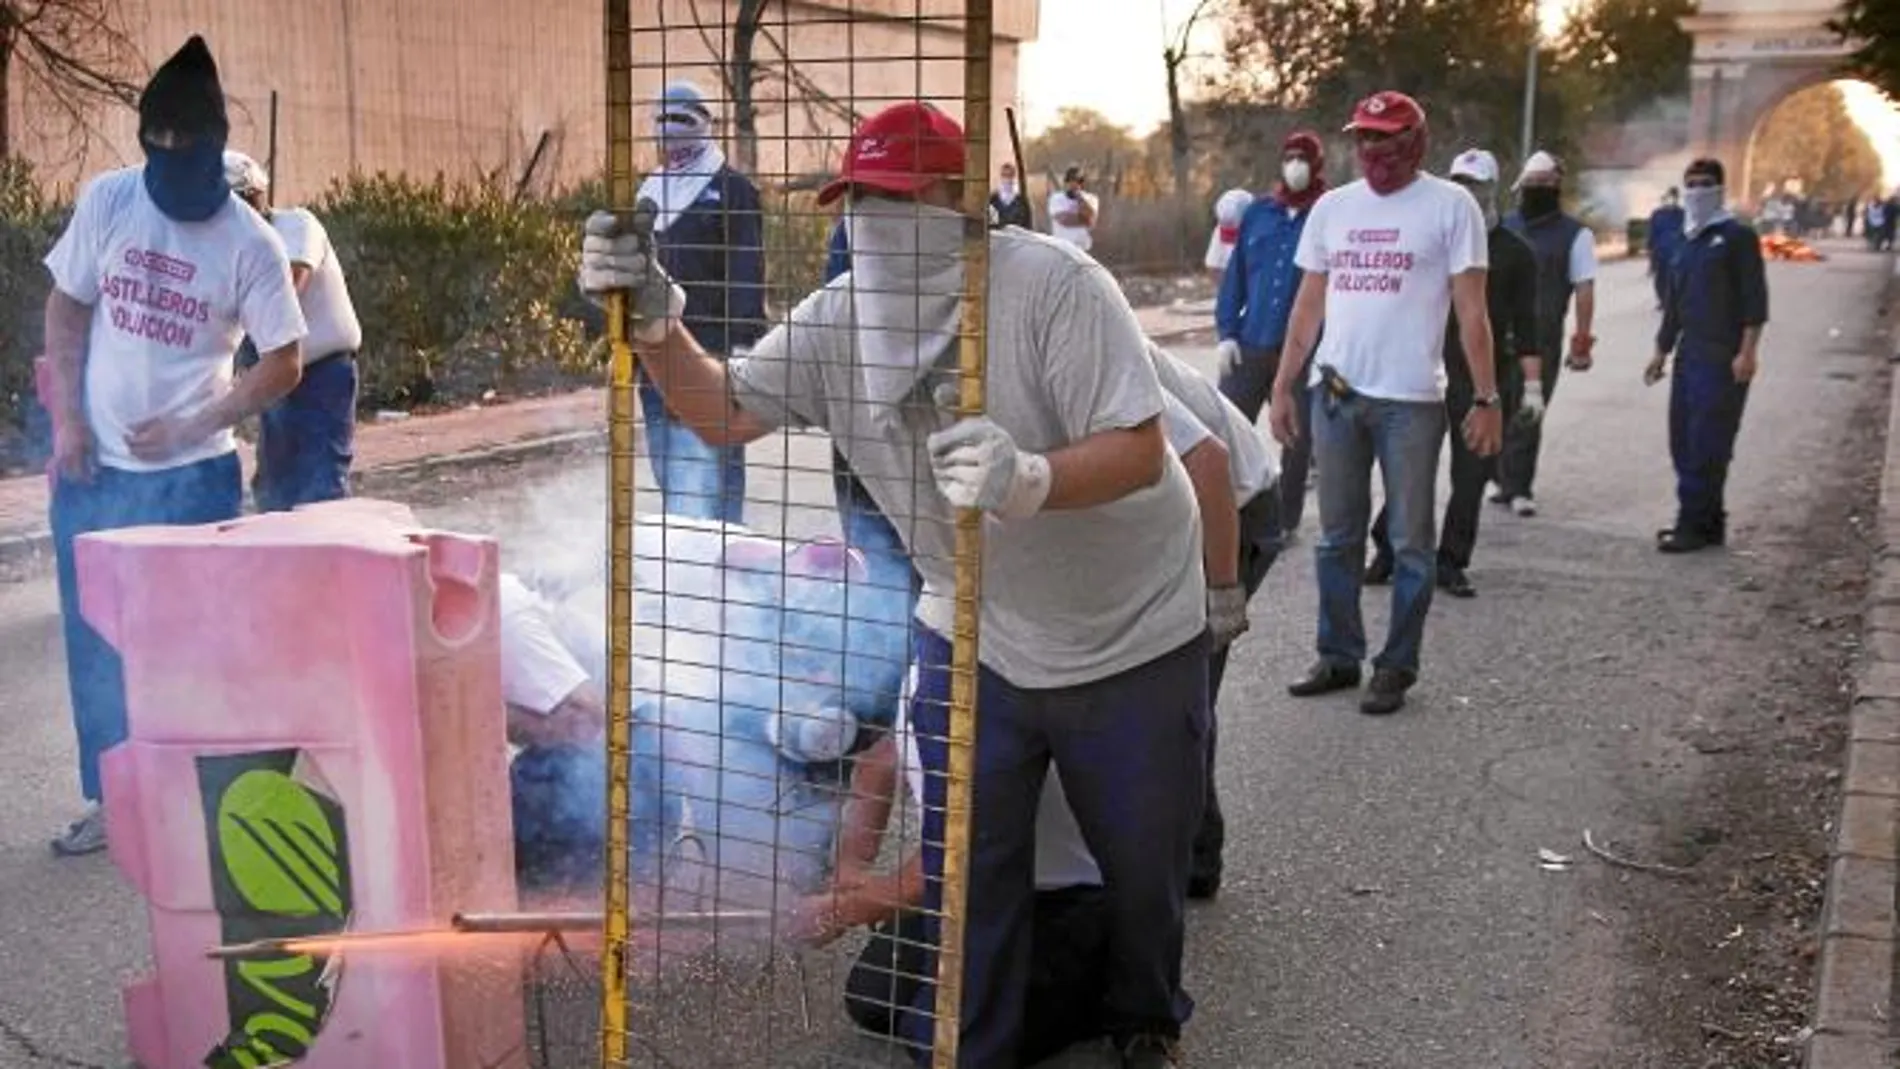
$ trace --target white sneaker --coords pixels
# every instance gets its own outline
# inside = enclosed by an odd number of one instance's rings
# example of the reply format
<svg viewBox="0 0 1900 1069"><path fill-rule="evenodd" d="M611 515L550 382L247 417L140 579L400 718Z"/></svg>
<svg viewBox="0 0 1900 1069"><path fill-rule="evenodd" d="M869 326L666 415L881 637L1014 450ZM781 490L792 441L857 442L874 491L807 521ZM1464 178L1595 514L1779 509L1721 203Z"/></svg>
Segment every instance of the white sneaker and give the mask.
<svg viewBox="0 0 1900 1069"><path fill-rule="evenodd" d="M1535 500L1527 495L1515 498L1512 503L1513 510L1519 517L1532 517L1536 515L1538 510Z"/></svg>
<svg viewBox="0 0 1900 1069"><path fill-rule="evenodd" d="M61 835L52 841L51 847L55 855L63 857L83 856L99 852L107 848L106 823L102 807L94 802L84 815L69 826Z"/></svg>

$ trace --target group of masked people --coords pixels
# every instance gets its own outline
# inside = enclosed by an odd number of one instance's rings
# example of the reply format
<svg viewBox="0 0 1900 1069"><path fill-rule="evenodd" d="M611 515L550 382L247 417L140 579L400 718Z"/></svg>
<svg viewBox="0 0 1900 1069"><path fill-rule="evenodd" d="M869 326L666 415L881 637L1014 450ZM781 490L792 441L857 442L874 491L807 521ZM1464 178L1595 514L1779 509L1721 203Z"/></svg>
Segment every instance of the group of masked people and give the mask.
<svg viewBox="0 0 1900 1069"><path fill-rule="evenodd" d="M362 332L335 249L318 219L306 209L272 207L269 175L253 158L228 148L229 124L215 60L203 39L194 36L154 72L138 99L138 138L145 162L95 176L81 191L68 226L44 260L53 281L45 312L45 357L52 373L49 403L54 429L50 509L70 695L86 811L51 842L59 856L89 855L107 847L98 758L127 735L124 683L119 656L81 614L74 543L83 534L134 526L220 522L240 515L244 494L234 430L254 418L259 423L252 497L258 509L281 510L347 495Z"/></svg>

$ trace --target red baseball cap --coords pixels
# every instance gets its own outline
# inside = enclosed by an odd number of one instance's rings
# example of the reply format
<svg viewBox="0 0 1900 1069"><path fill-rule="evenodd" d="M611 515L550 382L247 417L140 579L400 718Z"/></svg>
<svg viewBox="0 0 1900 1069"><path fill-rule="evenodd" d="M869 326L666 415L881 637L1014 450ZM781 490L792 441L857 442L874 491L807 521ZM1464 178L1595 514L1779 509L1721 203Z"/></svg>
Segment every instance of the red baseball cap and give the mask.
<svg viewBox="0 0 1900 1069"><path fill-rule="evenodd" d="M959 124L942 111L924 102L906 102L892 105L866 119L853 133L838 177L820 189L818 204L828 205L857 185L889 193L912 195L939 180L961 178L966 167L964 133Z"/></svg>
<svg viewBox="0 0 1900 1069"><path fill-rule="evenodd" d="M1363 130L1389 134L1396 134L1423 124L1425 117L1422 107L1411 97L1401 92L1388 90L1376 93L1359 102L1354 109L1352 119L1343 129L1348 133Z"/></svg>

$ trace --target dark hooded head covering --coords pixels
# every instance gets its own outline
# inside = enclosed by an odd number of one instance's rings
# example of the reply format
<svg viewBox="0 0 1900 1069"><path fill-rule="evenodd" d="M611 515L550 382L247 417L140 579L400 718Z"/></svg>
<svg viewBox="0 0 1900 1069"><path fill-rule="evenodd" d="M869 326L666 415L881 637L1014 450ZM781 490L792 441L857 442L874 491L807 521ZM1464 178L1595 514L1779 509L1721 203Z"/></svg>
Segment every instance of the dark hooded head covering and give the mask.
<svg viewBox="0 0 1900 1069"><path fill-rule="evenodd" d="M223 92L213 56L202 37L194 35L154 73L139 99L139 131L142 142L158 131L168 131L186 138L208 137L221 143L228 137L229 127Z"/></svg>

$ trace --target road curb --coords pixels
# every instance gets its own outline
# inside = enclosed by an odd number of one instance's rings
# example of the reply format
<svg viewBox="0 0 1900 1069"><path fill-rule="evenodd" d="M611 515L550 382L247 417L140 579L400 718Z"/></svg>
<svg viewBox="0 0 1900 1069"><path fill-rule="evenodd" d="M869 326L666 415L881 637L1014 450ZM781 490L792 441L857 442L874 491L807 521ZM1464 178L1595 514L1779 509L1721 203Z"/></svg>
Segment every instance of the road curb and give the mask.
<svg viewBox="0 0 1900 1069"><path fill-rule="evenodd" d="M1894 377L1878 511L1881 548L1866 597L1863 643L1867 654L1857 674L1850 714L1841 805L1835 824L1823 914L1814 1006L1805 1069L1892 1069L1896 1049L1893 1019L1897 943L1900 939L1900 729L1900 613L1900 561L1889 555L1888 547L1900 547L1900 376ZM1900 285L1890 272L1883 310L1900 294Z"/></svg>
<svg viewBox="0 0 1900 1069"><path fill-rule="evenodd" d="M598 443L605 444L605 427L591 427L534 437L476 449L391 463L352 473L352 487L360 492L382 480L408 477L424 473L463 470L499 463L519 463L568 452L580 451ZM41 574L53 568L54 554L50 530L42 528L13 534L0 534L0 570Z"/></svg>

